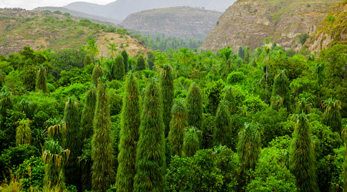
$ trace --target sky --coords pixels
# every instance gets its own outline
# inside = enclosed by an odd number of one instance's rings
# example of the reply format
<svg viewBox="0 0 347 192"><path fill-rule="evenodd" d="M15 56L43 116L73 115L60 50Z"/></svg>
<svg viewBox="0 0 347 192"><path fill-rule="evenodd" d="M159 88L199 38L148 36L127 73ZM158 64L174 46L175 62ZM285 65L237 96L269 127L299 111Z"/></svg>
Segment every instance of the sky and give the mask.
<svg viewBox="0 0 347 192"><path fill-rule="evenodd" d="M38 7L49 6L64 6L70 3L75 2L81 1L99 4L103 5L116 1L114 0L0 0L0 8L23 8L29 10L31 10Z"/></svg>

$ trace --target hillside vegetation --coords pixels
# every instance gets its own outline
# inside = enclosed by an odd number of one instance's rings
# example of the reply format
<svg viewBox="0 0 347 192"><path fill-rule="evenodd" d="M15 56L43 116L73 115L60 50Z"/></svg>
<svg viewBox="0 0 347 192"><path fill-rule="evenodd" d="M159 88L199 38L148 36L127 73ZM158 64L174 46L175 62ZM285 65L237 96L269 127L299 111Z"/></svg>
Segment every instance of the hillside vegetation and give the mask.
<svg viewBox="0 0 347 192"><path fill-rule="evenodd" d="M322 50L328 47L338 44L347 44L347 12L346 14L347 6L347 1L343 1L330 11L328 16L319 24L314 32L311 36L307 41L304 47L308 49L309 51L318 53Z"/></svg>
<svg viewBox="0 0 347 192"><path fill-rule="evenodd" d="M101 52L100 56L108 56L107 46L111 43L117 44L118 48L125 49L132 55L136 55L140 51L147 51L147 48L140 44L138 40L133 38L126 34L124 30L116 30L115 28L93 23L88 20L83 19L81 20L65 15L48 12L17 10L0 9L0 54L6 55L12 52L16 52L23 49L25 46L29 46L36 50L41 50L50 48L55 50L68 48L77 49L86 44L87 41L93 38L97 40L97 44Z"/></svg>
<svg viewBox="0 0 347 192"><path fill-rule="evenodd" d="M185 7L176 7L172 8L166 8L150 10L139 12L130 15L120 24L127 29L132 29L142 33L143 34L163 34L168 37L191 38L200 40L206 37L212 30L214 28L219 17L222 13L213 11L209 11L195 8Z"/></svg>
<svg viewBox="0 0 347 192"><path fill-rule="evenodd" d="M340 2L339 0L292 0L288 1L284 0L259 0L255 1L251 0L239 0L234 4L222 15L218 21L218 24L203 43L200 49L212 49L216 50L230 45L235 51L241 46L249 46L253 49L263 44L263 40L266 38L270 38L274 42L286 49L292 48L298 51L304 42L300 42L300 36L308 36L315 30L317 25L327 17L330 10Z"/></svg>

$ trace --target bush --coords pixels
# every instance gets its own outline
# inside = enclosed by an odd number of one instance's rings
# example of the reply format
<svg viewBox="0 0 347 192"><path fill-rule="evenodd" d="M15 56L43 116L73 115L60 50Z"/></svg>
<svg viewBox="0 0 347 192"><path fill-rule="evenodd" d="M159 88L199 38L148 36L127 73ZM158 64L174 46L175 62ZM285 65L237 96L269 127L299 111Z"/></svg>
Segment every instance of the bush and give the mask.
<svg viewBox="0 0 347 192"><path fill-rule="evenodd" d="M230 84L242 83L246 78L246 77L243 72L233 72L229 74L227 78L227 83Z"/></svg>

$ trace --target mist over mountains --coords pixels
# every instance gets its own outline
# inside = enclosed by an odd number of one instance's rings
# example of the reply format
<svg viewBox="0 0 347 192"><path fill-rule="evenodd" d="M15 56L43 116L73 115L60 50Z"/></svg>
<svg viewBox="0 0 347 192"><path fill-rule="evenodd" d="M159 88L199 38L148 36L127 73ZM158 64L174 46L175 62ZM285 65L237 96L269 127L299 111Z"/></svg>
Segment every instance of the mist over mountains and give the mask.
<svg viewBox="0 0 347 192"><path fill-rule="evenodd" d="M72 3L64 7L66 8L77 11L92 15L100 16L105 17L109 17L118 20L123 20L129 15L133 13L145 10L161 8L173 7L180 6L187 6L197 8L203 8L207 10L213 10L223 12L237 0L117 0L117 1L104 5L92 4L94 3L78 2Z"/></svg>

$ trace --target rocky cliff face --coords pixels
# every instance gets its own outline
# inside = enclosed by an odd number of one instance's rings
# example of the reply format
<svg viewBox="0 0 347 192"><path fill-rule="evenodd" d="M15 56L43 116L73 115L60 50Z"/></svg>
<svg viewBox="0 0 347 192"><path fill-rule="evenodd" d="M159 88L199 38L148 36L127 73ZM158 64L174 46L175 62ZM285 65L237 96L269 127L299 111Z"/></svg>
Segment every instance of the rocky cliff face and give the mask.
<svg viewBox="0 0 347 192"><path fill-rule="evenodd" d="M138 42L138 40L127 35L115 33L116 32L108 32L107 27L90 22L82 22L78 19L71 17L67 17L61 14L56 14L48 12L17 10L0 9L0 55L5 55L22 50L25 46L29 46L35 50L51 49L55 50L69 48L76 49L80 49L82 45L86 45L90 38L94 38L97 42L98 47L100 51L100 56L106 56L110 53L107 48L111 42L117 45L119 50L125 49L131 56L135 56L139 52L146 52L150 50Z"/></svg>
<svg viewBox="0 0 347 192"><path fill-rule="evenodd" d="M334 9L330 11L329 15L324 19L324 21L319 24L314 32L304 45L310 52L314 53L314 52L318 53L322 50L328 47L332 46L336 44L347 44L347 0L337 5Z"/></svg>
<svg viewBox="0 0 347 192"><path fill-rule="evenodd" d="M283 46L285 48L292 48L299 50L302 46L297 35L306 34L310 34L314 32L317 26L328 14L331 9L338 4L339 0L251 0L239 0L231 6L227 10L220 18L217 25L204 42L201 47L201 49L214 50L228 46L232 46L233 50L237 50L239 46L250 46L252 49L263 45L263 40L268 37L279 46Z"/></svg>
<svg viewBox="0 0 347 192"><path fill-rule="evenodd" d="M140 32L144 34L163 34L166 36L184 38L186 35L188 38L201 39L205 38L212 30L216 25L217 20L222 13L221 12L209 11L201 9L196 8L184 7L176 7L172 8L166 8L144 11L130 15L122 23L123 26L128 29L132 29Z"/></svg>

